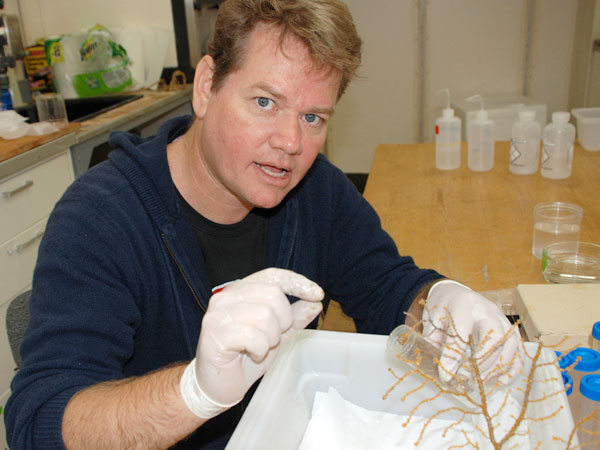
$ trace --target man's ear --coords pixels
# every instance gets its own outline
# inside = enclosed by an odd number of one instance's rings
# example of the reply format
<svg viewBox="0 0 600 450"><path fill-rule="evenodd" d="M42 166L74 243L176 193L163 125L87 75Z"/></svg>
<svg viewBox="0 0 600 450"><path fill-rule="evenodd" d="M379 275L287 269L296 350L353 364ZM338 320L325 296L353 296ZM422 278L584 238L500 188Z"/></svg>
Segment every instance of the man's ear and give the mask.
<svg viewBox="0 0 600 450"><path fill-rule="evenodd" d="M201 119L204 117L211 94L212 78L214 71L214 62L211 56L205 55L198 63L195 70L193 89L193 94L192 105L196 116Z"/></svg>

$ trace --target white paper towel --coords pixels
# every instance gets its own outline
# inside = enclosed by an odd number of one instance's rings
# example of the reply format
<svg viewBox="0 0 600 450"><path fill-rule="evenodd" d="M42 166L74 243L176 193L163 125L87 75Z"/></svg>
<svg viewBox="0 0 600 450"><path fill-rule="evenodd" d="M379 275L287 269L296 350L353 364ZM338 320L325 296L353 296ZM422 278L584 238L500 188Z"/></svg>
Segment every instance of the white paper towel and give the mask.
<svg viewBox="0 0 600 450"><path fill-rule="evenodd" d="M134 82L132 89L149 88L157 89L156 88L165 63L168 47L170 43L171 35L170 30L153 27L143 27L139 28L116 28L111 30L115 40L124 47L132 63L129 68Z"/></svg>
<svg viewBox="0 0 600 450"><path fill-rule="evenodd" d="M315 396L312 415L298 450L334 450L409 449L413 448L439 450L466 443L465 433L472 442L476 442L481 450L492 448L491 444L483 439L480 433L476 432L471 420L466 419L456 426L455 420L433 419L427 427L418 447L414 445L418 440L424 425L428 418L413 416L408 424L403 426L409 416L367 410L344 400L333 387L327 393L317 392ZM510 440L507 448L529 449L529 439L526 433ZM502 409L502 413L496 416L496 422L502 423L502 417L515 413L514 408L518 408L518 404ZM488 430L481 415L476 420L477 425L484 430ZM502 405L501 397L497 396L497 408ZM504 430L497 430L496 436L500 436ZM505 427L513 421L503 421Z"/></svg>

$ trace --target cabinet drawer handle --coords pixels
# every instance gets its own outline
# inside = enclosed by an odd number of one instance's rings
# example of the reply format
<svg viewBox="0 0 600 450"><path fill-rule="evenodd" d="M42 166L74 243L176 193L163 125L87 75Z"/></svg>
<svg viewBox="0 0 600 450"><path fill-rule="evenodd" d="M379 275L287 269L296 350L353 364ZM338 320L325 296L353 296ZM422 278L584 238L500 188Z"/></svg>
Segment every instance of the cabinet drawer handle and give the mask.
<svg viewBox="0 0 600 450"><path fill-rule="evenodd" d="M26 180L24 184L10 191L6 191L2 192L2 197L6 199L7 199L24 190L32 186L33 186L34 182L30 180Z"/></svg>
<svg viewBox="0 0 600 450"><path fill-rule="evenodd" d="M38 239L43 236L44 232L45 231L39 231L37 234L27 241L21 244L16 245L14 248L8 250L7 252L9 256L11 256L16 253L20 253L21 252L32 244Z"/></svg>

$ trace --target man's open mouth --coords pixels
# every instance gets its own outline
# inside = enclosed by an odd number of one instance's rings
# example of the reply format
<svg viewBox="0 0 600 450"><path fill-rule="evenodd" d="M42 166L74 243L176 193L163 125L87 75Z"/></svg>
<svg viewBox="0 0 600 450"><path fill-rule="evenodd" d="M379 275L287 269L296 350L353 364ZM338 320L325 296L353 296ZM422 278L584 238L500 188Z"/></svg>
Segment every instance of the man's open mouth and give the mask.
<svg viewBox="0 0 600 450"><path fill-rule="evenodd" d="M285 176L288 171L285 169L274 166L268 165L264 165L257 163L255 163L263 172L269 175L277 178L281 178Z"/></svg>

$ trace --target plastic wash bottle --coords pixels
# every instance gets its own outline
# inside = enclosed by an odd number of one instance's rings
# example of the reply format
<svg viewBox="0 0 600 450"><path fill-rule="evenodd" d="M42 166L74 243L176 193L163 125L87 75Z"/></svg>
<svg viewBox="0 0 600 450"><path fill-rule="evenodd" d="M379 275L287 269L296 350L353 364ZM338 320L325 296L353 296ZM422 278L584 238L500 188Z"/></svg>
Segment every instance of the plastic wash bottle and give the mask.
<svg viewBox="0 0 600 450"><path fill-rule="evenodd" d="M539 165L539 155L541 135L541 129L539 124L535 119L535 111L520 111L518 115L518 121L513 124L511 140L509 169L511 173L518 174L532 174L537 172Z"/></svg>
<svg viewBox="0 0 600 450"><path fill-rule="evenodd" d="M488 117L488 113L484 108L483 99L481 95L477 95L467 98L467 101L480 101L481 105L481 109L476 114L475 120L471 121L467 129L468 151L468 166L471 171L488 171L492 169L494 165L494 147L495 143L493 138L494 124Z"/></svg>
<svg viewBox="0 0 600 450"><path fill-rule="evenodd" d="M454 116L454 109L450 108L450 95L448 89L442 89L436 93L446 92L446 107L442 112L442 116L437 119L435 123L435 164L437 169L444 170L451 170L459 168L461 163L461 119Z"/></svg>
<svg viewBox="0 0 600 450"><path fill-rule="evenodd" d="M552 115L552 122L545 126L543 134L543 145L541 175L547 178L558 179L568 178L571 174L575 133L575 127L569 123L570 116L570 112L554 112Z"/></svg>

